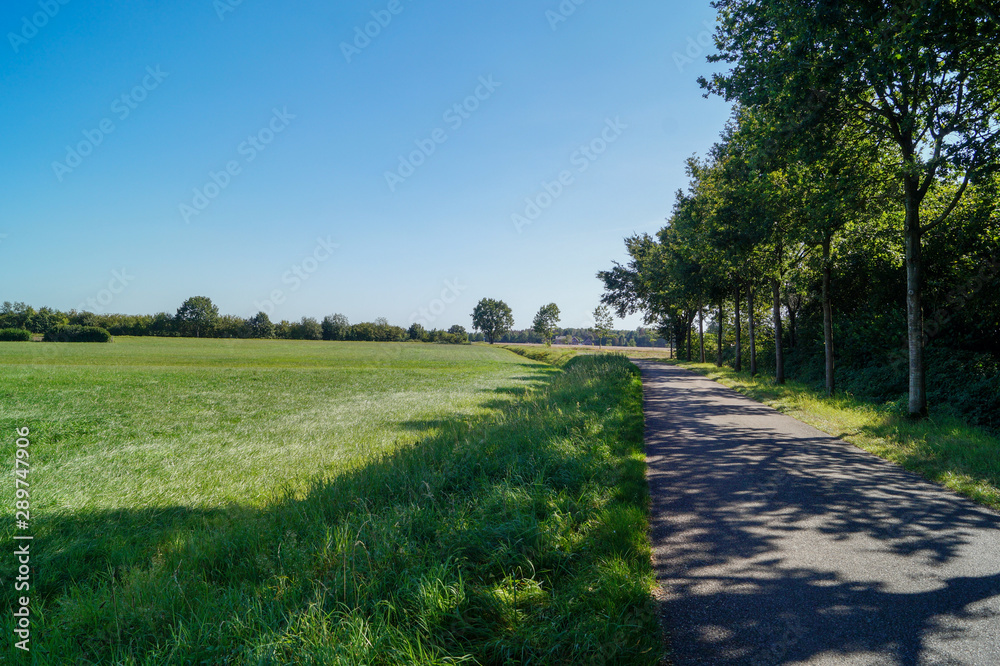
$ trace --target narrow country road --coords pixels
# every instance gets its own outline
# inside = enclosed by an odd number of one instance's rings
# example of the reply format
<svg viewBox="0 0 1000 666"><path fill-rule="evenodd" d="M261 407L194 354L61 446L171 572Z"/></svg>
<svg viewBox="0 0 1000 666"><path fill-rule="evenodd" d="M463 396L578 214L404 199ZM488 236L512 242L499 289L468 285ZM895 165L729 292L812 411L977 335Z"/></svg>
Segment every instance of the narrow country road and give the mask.
<svg viewBox="0 0 1000 666"><path fill-rule="evenodd" d="M677 666L692 664L967 665L1000 666L1000 516L876 457L687 370L636 358L643 375L653 551L661 614Z"/></svg>

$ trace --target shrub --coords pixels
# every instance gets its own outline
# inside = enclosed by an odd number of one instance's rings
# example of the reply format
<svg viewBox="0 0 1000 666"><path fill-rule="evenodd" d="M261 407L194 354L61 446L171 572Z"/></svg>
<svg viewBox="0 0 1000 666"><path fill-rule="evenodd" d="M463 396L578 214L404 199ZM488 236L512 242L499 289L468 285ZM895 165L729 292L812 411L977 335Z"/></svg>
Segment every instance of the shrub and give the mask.
<svg viewBox="0 0 1000 666"><path fill-rule="evenodd" d="M3 329L0 329L0 341L31 341L31 334L27 329L13 328L7 328Z"/></svg>
<svg viewBox="0 0 1000 666"><path fill-rule="evenodd" d="M102 328L91 326L64 325L46 333L42 340L46 342L112 342L113 338L109 332Z"/></svg>

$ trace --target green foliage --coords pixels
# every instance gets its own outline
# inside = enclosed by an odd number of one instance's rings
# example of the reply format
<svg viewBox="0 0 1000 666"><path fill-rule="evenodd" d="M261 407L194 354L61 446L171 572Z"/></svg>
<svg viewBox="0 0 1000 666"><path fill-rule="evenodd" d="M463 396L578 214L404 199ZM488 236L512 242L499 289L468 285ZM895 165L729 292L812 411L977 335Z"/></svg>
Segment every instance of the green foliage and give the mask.
<svg viewBox="0 0 1000 666"><path fill-rule="evenodd" d="M13 328L6 328L4 329L0 329L0 341L22 341L24 342L31 341L31 332L25 329Z"/></svg>
<svg viewBox="0 0 1000 666"><path fill-rule="evenodd" d="M613 329L614 321L609 308L605 305L599 305L594 310L593 315L595 323L594 328L595 336L599 345L603 346L605 339Z"/></svg>
<svg viewBox="0 0 1000 666"><path fill-rule="evenodd" d="M232 315L221 315L216 320L211 331L212 337L223 338L246 338L251 337L248 321L240 317Z"/></svg>
<svg viewBox="0 0 1000 666"><path fill-rule="evenodd" d="M291 334L292 339L303 340L319 340L323 339L323 331L320 322L314 318L308 317L303 317L297 324L293 325Z"/></svg>
<svg viewBox="0 0 1000 666"><path fill-rule="evenodd" d="M513 327L514 321L511 310L507 304L500 300L484 298L477 305L472 313L473 325L476 330L482 331L487 341L492 344Z"/></svg>
<svg viewBox="0 0 1000 666"><path fill-rule="evenodd" d="M42 307L36 312L28 316L25 323L25 327L33 333L42 334L46 333L60 326L68 323L67 317L47 307Z"/></svg>
<svg viewBox="0 0 1000 666"><path fill-rule="evenodd" d="M261 311L246 321L248 337L260 339L266 339L274 337L274 326L269 317L266 313Z"/></svg>
<svg viewBox="0 0 1000 666"><path fill-rule="evenodd" d="M200 337L202 333L208 334L216 323L219 316L219 310L208 297L196 296L187 299L178 310L175 316L175 322L181 332L187 335L192 334L196 337Z"/></svg>
<svg viewBox="0 0 1000 666"><path fill-rule="evenodd" d="M0 307L0 328L18 328L27 329L27 323L29 319L36 311L30 306L22 302L12 303L6 300Z"/></svg>
<svg viewBox="0 0 1000 666"><path fill-rule="evenodd" d="M455 341L459 343L465 343L469 342L469 334L463 326L455 324L448 329L448 334L454 337Z"/></svg>
<svg viewBox="0 0 1000 666"><path fill-rule="evenodd" d="M559 321L560 313L558 306L554 303L550 303L541 307L537 313L533 321L533 330L538 333L546 344L550 344Z"/></svg>
<svg viewBox="0 0 1000 666"><path fill-rule="evenodd" d="M90 326L64 325L56 328L47 332L43 337L43 342L96 342L100 343L113 342L113 336L106 330L98 327Z"/></svg>
<svg viewBox="0 0 1000 666"><path fill-rule="evenodd" d="M419 341L423 341L427 339L427 332L421 324L417 323L412 323L407 332L409 339Z"/></svg>
<svg viewBox="0 0 1000 666"><path fill-rule="evenodd" d="M322 323L323 340L347 340L350 329L350 325L347 317L342 314L333 314L325 317Z"/></svg>
<svg viewBox="0 0 1000 666"><path fill-rule="evenodd" d="M401 327L389 325L384 319L380 319L375 322L364 322L353 325L348 330L346 340L356 341L395 342L402 341L408 339L407 331Z"/></svg>

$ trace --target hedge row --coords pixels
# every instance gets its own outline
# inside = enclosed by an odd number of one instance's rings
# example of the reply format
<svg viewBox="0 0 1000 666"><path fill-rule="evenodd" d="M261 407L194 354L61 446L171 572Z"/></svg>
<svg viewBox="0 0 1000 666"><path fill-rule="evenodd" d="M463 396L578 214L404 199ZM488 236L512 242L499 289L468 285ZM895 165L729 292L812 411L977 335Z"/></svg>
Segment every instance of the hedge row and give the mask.
<svg viewBox="0 0 1000 666"><path fill-rule="evenodd" d="M7 328L3 329L0 329L0 341L31 341L31 334L28 330L16 328Z"/></svg>
<svg viewBox="0 0 1000 666"><path fill-rule="evenodd" d="M93 326L64 325L44 334L43 341L48 342L112 342L113 339L110 333L105 329Z"/></svg>

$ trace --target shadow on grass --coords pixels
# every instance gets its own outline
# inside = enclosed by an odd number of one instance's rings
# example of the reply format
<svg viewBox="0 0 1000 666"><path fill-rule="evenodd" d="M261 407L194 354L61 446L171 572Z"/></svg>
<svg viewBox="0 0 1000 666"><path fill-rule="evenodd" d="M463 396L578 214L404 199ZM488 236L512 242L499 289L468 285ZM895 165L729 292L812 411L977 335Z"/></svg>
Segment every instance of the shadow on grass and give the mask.
<svg viewBox="0 0 1000 666"><path fill-rule="evenodd" d="M278 664L295 663L437 664L471 657L482 663L656 663L659 653L646 529L646 490L641 461L641 397L635 372L622 358L578 362L545 378L545 389L518 400L497 401L500 414L473 422L441 420L406 424L413 430L437 428L435 436L386 454L266 508L229 507L204 511L178 507L42 516L34 522L32 663ZM0 565L5 581L17 572L9 556ZM14 626L8 613L0 625L9 637ZM13 605L12 586L4 586L4 604ZM2 548L14 550L8 532ZM13 651L9 663L22 662ZM0 653L14 648L7 640Z"/></svg>

